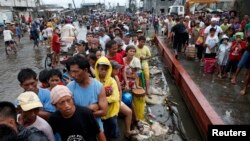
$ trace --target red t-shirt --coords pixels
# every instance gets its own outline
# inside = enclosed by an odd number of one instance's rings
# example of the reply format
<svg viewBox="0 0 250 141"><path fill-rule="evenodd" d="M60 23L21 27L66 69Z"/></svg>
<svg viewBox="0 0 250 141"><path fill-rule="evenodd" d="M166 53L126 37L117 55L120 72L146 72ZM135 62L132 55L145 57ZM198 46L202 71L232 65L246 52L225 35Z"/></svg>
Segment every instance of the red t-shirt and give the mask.
<svg viewBox="0 0 250 141"><path fill-rule="evenodd" d="M247 23L247 21L243 20L242 19L241 26L244 31L244 29Z"/></svg>
<svg viewBox="0 0 250 141"><path fill-rule="evenodd" d="M119 54L123 57L125 57L126 53L124 50L121 51L117 53Z"/></svg>
<svg viewBox="0 0 250 141"><path fill-rule="evenodd" d="M53 34L52 39L52 50L55 52L59 54L60 52L60 42L59 44L60 38L58 34Z"/></svg>
<svg viewBox="0 0 250 141"><path fill-rule="evenodd" d="M121 82L123 79L123 72L122 74L124 67L124 63L122 55L119 53L115 53L117 54L113 57L105 56L109 59L108 60L112 61L110 60L115 61L117 62L123 66L120 70L118 74L118 76Z"/></svg>
<svg viewBox="0 0 250 141"><path fill-rule="evenodd" d="M240 43L241 47L241 49L237 48L236 46L236 42L235 40L232 44L231 51L230 49L229 59L232 60L240 60L244 49L246 48L246 42L245 41L241 41Z"/></svg>

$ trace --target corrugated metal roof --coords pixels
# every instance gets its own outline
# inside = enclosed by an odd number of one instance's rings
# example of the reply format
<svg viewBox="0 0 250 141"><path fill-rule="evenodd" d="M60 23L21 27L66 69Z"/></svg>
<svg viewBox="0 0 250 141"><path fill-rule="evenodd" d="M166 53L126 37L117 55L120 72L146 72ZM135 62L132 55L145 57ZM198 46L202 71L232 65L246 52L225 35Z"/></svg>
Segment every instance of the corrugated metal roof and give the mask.
<svg viewBox="0 0 250 141"><path fill-rule="evenodd" d="M189 0L186 2L193 3L215 3L221 1L219 0Z"/></svg>

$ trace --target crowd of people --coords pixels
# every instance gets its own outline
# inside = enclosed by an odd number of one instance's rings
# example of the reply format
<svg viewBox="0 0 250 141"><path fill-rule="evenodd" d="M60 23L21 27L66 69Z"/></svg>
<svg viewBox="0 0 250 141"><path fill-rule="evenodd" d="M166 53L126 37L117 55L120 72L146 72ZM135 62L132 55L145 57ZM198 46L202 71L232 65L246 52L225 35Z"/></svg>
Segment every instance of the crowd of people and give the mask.
<svg viewBox="0 0 250 141"><path fill-rule="evenodd" d="M24 68L18 74L18 80L24 92L20 94L14 104L7 102L0 102L0 140L8 141L35 140L63 141L74 140L98 140L102 141L107 140L115 140L119 138L122 131L125 138L129 139L133 136L138 134L143 130L142 121L144 117L139 115L137 109L132 101L133 96L132 89L145 89L145 95L150 96L149 89L150 79L149 66L148 61L151 57L151 53L149 48L146 44L146 38L145 36L147 28L145 25L146 21L146 14L138 15L135 18L125 14L120 14L109 17L96 17L87 19L91 26L87 26L86 41L83 39L78 39L74 46L76 52L61 63L58 58L61 51L61 43L64 38L72 37L76 38L77 31L70 18L66 17L62 22L58 22L51 20L43 24L45 28L42 31L37 29L42 25L36 21L32 22L30 32L35 46L41 43L37 34L50 32L49 36L42 38L50 41L46 43L48 47L55 54L52 69L46 69L41 71L38 76L35 71L30 68ZM118 125L118 116L124 118L125 128L123 132ZM59 66L66 67L61 71ZM1 132L5 130L9 132Z"/></svg>
<svg viewBox="0 0 250 141"><path fill-rule="evenodd" d="M218 73L218 77L221 79L230 78L232 84L236 84L239 73L242 68L246 68L247 72L244 78L246 78L244 81L244 86L240 92L240 94L245 95L247 92L249 80L249 76L250 60L249 54L250 48L250 19L248 15L245 15L241 20L235 13L234 11L229 14L206 14L202 15L198 14L188 15L184 17L172 16L168 16L164 18L160 18L159 22L157 23L161 28L162 35L167 36L168 44L172 44L174 51L176 60L180 52L184 53L189 51L189 48L195 47L196 53L193 57L200 62L200 66L203 67L205 72L207 67L211 62L215 66ZM213 62L205 61L207 60L214 60ZM156 32L160 31L158 29Z"/></svg>
<svg viewBox="0 0 250 141"><path fill-rule="evenodd" d="M102 15L96 16L92 13L85 21L87 30L86 39L76 39L77 30L73 22L73 18L68 17L51 19L47 21L41 19L30 22L30 36L34 43L34 48L43 42L53 53L52 69L48 70L47 69L40 71L38 77L36 72L30 68L24 68L18 74L18 80L24 92L19 95L15 103L5 102L0 102L0 140L7 141L38 140L44 141L91 140L117 140L120 136L121 130L117 124L118 116L124 117L125 130L123 131L126 138L139 134L142 130L142 118L138 115L137 106L136 108L131 99L135 96L131 93L133 89L145 89L145 94L150 98L150 93L149 89L150 85L149 60L152 56L149 48L146 44L149 27L153 25L156 35L161 31L163 35L167 36L168 42L173 42L173 46L176 59L178 59L179 52L187 50L192 45L196 46L197 52L196 59L200 61L201 66L205 65L203 59L210 58L215 58L218 65L218 77L221 78L231 77L231 84L235 84L240 71L243 67L248 69L244 87L241 91L241 94L246 94L250 76L250 20L247 15L240 21L236 15L209 15L204 16L196 15L192 15L183 17L171 16L153 16L147 13L144 13L134 16L123 14L116 14L109 16ZM60 61L61 43L63 39L74 38L76 41L74 54L66 59L62 62ZM58 66L65 66L64 70L58 69Z"/></svg>

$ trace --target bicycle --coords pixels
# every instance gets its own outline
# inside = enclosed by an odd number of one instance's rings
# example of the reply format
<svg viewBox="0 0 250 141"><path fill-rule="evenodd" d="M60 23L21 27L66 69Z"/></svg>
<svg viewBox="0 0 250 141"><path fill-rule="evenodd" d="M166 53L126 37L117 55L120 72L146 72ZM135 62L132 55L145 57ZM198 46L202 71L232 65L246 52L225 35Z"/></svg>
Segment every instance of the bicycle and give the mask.
<svg viewBox="0 0 250 141"><path fill-rule="evenodd" d="M17 54L17 45L15 41L13 40L9 40L11 41L6 41L5 45L5 49L6 55L10 55L15 54L13 55Z"/></svg>
<svg viewBox="0 0 250 141"><path fill-rule="evenodd" d="M61 63L61 62L66 60L69 56L73 56L75 48L74 49L74 44L72 44L72 46L66 51L62 49L60 52L60 58L59 62ZM47 53L45 60L45 69L48 69L53 67L52 64L54 53L52 52L48 52L50 53Z"/></svg>

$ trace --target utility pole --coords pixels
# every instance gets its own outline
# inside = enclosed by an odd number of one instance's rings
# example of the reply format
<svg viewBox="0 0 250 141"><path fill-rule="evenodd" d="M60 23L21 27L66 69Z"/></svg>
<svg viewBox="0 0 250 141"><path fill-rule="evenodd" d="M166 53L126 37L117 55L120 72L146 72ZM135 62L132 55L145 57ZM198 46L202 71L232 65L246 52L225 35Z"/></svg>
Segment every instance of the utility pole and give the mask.
<svg viewBox="0 0 250 141"><path fill-rule="evenodd" d="M77 15L77 11L76 7L75 2L76 1L72 0L75 10L75 14Z"/></svg>

